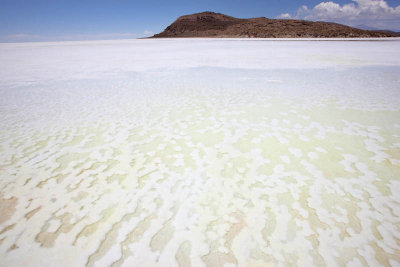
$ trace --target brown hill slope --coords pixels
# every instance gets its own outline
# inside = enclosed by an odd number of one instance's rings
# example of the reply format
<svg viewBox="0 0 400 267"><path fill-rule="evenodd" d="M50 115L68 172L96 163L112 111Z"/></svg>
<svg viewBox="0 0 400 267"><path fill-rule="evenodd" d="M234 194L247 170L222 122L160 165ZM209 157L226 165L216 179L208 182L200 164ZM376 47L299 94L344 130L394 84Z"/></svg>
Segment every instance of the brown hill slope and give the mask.
<svg viewBox="0 0 400 267"><path fill-rule="evenodd" d="M259 38L307 38L311 37L326 38L334 37L338 38L357 37L392 37L397 36L389 32L363 30L335 23L325 22L315 22L300 20L269 19L264 17L245 19L240 19L218 13L210 12L203 12L190 15L181 16L173 23L162 32L153 36L153 38L176 37L235 37L240 38L244 37Z"/></svg>

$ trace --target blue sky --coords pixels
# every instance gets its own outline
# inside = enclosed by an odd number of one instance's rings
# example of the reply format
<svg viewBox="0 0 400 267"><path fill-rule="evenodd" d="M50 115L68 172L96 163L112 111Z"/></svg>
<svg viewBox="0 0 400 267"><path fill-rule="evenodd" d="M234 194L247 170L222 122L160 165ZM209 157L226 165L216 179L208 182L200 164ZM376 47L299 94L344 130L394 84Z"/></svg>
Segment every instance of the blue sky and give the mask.
<svg viewBox="0 0 400 267"><path fill-rule="evenodd" d="M69 40L133 38L147 36L161 31L181 15L205 11L213 11L244 18L264 16L271 18L292 18L333 21L355 26L360 25L367 27L396 30L400 31L400 0L335 0L331 1L303 0L299 1L281 0L174 0L167 1L153 0L142 1L128 0L0 0L0 42L25 41Z"/></svg>

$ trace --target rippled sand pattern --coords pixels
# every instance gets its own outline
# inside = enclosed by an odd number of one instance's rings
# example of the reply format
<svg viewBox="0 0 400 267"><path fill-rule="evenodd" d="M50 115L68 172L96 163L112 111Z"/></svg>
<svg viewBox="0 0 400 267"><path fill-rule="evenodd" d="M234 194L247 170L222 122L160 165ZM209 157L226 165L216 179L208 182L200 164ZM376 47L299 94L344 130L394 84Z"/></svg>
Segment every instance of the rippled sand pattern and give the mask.
<svg viewBox="0 0 400 267"><path fill-rule="evenodd" d="M394 266L400 264L400 76L399 66L364 66L277 70L271 69L227 68L211 66L186 68L181 70L161 69L137 72L122 71L109 77L62 79L14 82L3 78L0 108L0 266L302 266Z"/></svg>

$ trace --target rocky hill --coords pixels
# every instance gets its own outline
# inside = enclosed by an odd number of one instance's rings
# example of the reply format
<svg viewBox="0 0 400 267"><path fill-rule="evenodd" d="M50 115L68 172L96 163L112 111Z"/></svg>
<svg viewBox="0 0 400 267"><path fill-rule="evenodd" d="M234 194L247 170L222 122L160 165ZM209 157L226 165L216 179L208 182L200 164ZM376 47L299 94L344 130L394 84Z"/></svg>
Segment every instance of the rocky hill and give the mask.
<svg viewBox="0 0 400 267"><path fill-rule="evenodd" d="M161 33L155 35L151 38L180 37L213 37L220 38L224 37L233 38L328 38L373 37L395 37L396 35L391 32L363 30L335 23L325 22L315 22L302 20L270 19L264 17L245 19L241 19L214 12L203 12L190 15L181 16Z"/></svg>

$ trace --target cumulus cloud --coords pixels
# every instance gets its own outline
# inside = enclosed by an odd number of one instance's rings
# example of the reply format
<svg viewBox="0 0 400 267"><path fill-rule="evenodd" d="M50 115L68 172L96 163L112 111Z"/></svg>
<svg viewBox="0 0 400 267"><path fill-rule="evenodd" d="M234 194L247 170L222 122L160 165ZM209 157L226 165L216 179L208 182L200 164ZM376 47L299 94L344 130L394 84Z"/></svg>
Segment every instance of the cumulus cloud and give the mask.
<svg viewBox="0 0 400 267"><path fill-rule="evenodd" d="M330 21L348 24L354 26L359 25L363 25L371 27L392 29L396 30L400 30L400 6L394 7L389 6L385 0L351 0L354 2L342 5L332 1L322 2L310 9L304 5L296 11L298 12L292 16L286 13L277 17L280 18L290 18L312 20Z"/></svg>

